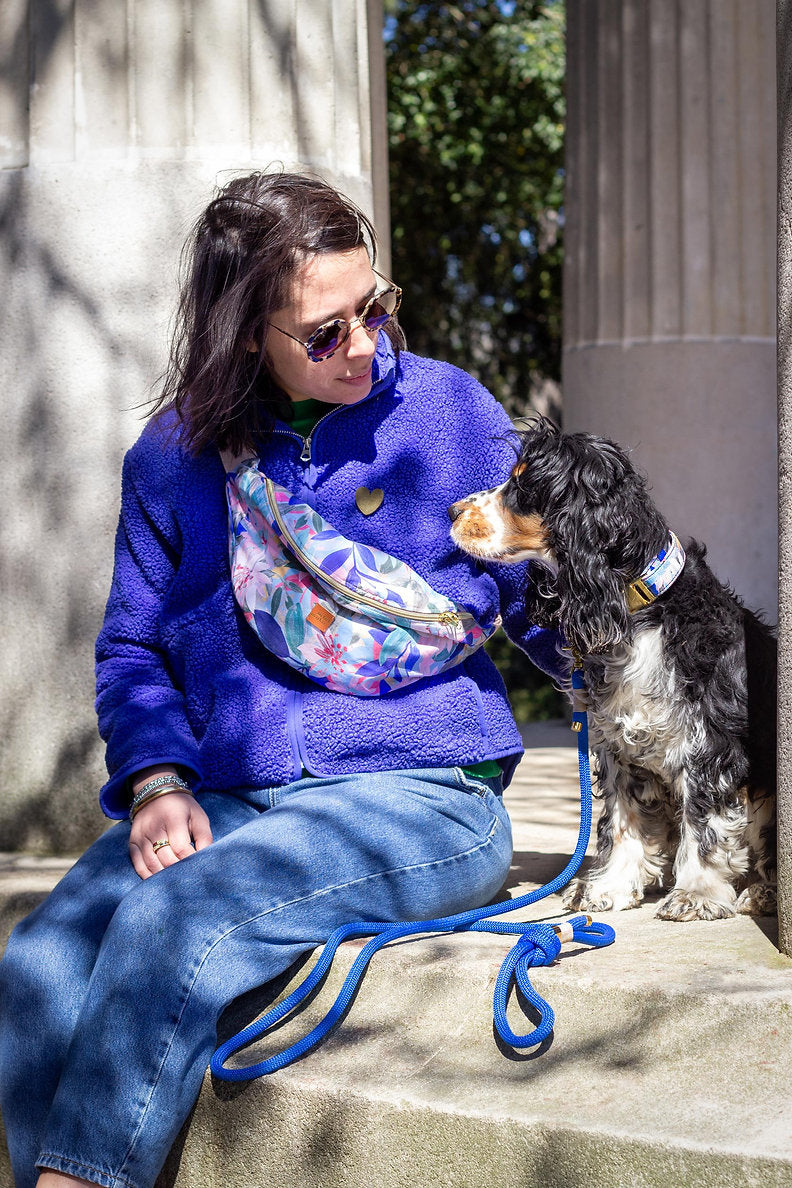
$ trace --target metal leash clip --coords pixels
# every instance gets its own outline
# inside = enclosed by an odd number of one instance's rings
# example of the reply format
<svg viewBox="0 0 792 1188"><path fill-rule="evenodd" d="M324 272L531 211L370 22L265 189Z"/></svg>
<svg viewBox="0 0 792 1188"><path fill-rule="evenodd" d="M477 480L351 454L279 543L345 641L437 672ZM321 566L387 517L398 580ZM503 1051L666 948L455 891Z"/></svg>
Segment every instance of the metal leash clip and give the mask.
<svg viewBox="0 0 792 1188"><path fill-rule="evenodd" d="M571 726L572 732L579 733L582 729L583 721L588 709L588 704L582 658L577 652L573 652L573 669L571 677L571 682L573 697L573 716Z"/></svg>

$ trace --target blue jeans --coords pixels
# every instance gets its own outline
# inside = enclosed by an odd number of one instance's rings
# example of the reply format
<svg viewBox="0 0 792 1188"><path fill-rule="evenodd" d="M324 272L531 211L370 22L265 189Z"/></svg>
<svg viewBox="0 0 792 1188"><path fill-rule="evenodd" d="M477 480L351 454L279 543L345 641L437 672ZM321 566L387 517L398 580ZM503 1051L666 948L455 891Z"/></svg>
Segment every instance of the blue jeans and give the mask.
<svg viewBox="0 0 792 1188"><path fill-rule="evenodd" d="M497 780L485 780L448 768L303 779L279 788L198 796L212 823L215 841L208 847L142 882L128 858L128 822L113 827L87 851L43 904L15 929L0 967L0 1098L17 1188L35 1185L37 1167L62 1171L110 1188L149 1188L198 1094L216 1039L216 1020L230 1000L276 977L344 922L427 919L479 906L495 896L510 869L511 831Z"/></svg>

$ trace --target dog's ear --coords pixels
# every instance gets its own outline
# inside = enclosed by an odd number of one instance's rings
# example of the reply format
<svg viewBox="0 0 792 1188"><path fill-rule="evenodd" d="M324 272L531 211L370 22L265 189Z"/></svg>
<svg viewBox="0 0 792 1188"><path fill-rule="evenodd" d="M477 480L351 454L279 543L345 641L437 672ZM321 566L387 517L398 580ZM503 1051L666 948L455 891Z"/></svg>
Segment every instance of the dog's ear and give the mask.
<svg viewBox="0 0 792 1188"><path fill-rule="evenodd" d="M529 565L524 597L525 614L529 621L537 626L547 628L557 628L560 623L560 603L557 590L555 574L533 560Z"/></svg>
<svg viewBox="0 0 792 1188"><path fill-rule="evenodd" d="M597 547L596 534L570 531L564 533L563 556L559 555L559 570L557 578L557 593L560 600L560 625L569 645L582 656L604 653L620 643L632 639L632 621L627 606L623 577L613 569L604 550Z"/></svg>

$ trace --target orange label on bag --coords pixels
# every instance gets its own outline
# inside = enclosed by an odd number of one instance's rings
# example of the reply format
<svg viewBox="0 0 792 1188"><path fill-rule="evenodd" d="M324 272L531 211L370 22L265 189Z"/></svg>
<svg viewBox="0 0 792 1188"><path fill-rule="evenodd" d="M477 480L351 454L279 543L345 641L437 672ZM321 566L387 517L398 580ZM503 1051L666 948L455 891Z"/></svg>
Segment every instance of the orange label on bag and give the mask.
<svg viewBox="0 0 792 1188"><path fill-rule="evenodd" d="M306 620L320 631L326 631L334 621L335 617L331 612L317 602L306 616Z"/></svg>

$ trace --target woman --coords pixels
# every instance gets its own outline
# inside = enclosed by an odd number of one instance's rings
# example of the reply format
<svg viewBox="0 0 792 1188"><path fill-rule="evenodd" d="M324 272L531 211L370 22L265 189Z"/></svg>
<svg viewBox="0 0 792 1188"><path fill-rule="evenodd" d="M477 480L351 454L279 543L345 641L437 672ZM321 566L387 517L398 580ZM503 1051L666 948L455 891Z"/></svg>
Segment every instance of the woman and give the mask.
<svg viewBox="0 0 792 1188"><path fill-rule="evenodd" d="M453 668L377 698L332 693L267 650L235 605L228 568L228 517L220 452L255 449L268 476L309 503L346 537L397 555L483 622L499 611L509 634L547 668L553 668L555 640L532 630L523 615L524 566L485 571L451 546L446 509L460 496L503 481L513 461L506 416L489 394L459 369L406 354L394 318L400 291L374 270L374 231L365 216L331 187L302 175L254 175L231 182L209 206L196 227L170 369L154 416L125 461L113 583L97 648L98 712L110 776L100 798L106 815L123 821L95 843L51 895L14 933L2 965L0 1063L3 1114L18 1187L149 1188L199 1091L216 1038L216 1017L231 999L273 978L345 921L427 919L480 905L496 894L510 868L511 832L501 795L522 752L501 679L482 648Z"/></svg>

